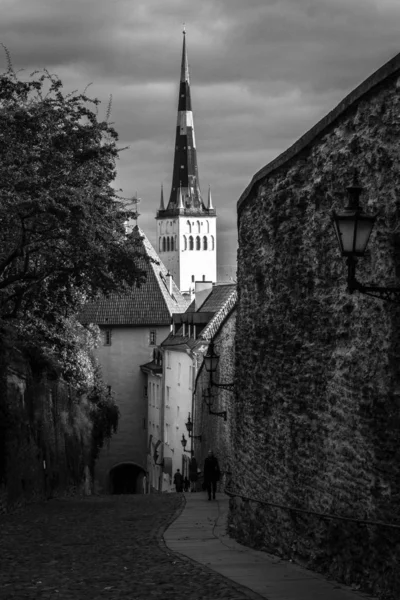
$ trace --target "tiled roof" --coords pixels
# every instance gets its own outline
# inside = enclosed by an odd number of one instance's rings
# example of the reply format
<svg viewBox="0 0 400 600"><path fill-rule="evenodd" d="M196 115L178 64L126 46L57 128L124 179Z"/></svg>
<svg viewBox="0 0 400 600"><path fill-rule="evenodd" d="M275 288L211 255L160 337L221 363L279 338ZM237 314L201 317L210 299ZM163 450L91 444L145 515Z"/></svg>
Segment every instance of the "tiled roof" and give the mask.
<svg viewBox="0 0 400 600"><path fill-rule="evenodd" d="M80 316L80 320L84 323L95 323L101 325L170 325L172 314L186 311L188 304L176 285L172 281L172 295L168 290L167 270L144 233L139 227L135 227L133 235L141 238L141 251L153 260L138 259L138 266L147 272L147 281L138 288L134 287L124 294L112 294L108 297L103 297L87 305Z"/></svg>
<svg viewBox="0 0 400 600"><path fill-rule="evenodd" d="M224 305L231 295L236 289L236 284L232 283L225 284L214 284L212 291L198 310L198 312L216 312L220 310Z"/></svg>
<svg viewBox="0 0 400 600"><path fill-rule="evenodd" d="M175 334L170 333L168 337L163 341L161 345L170 349L181 350L195 347L199 340L209 341L216 334L224 319L235 307L237 300L237 295L236 284L214 284L211 292L204 302L196 312L199 313L209 313L210 317L208 321L205 325L197 325L197 329L201 329L197 336L197 340L187 335L183 336L183 327L179 327ZM194 312L194 300L185 313L193 313ZM180 321L184 320L183 316Z"/></svg>

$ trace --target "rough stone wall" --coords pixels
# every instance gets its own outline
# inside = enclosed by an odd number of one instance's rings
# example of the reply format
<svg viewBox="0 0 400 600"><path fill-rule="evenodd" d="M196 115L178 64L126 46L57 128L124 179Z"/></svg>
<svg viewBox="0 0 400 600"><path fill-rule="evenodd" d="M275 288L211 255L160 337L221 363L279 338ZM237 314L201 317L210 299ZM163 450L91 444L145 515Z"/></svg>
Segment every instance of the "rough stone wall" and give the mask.
<svg viewBox="0 0 400 600"><path fill-rule="evenodd" d="M261 178L239 210L238 299L236 346L237 403L232 429L235 453L233 485L244 496L296 508L400 525L400 307L346 290L346 262L340 257L330 218L331 209L341 210L345 203L345 189L351 182L352 168L357 167L364 190L361 201L367 211L381 210L365 258L359 260L357 279L382 285L400 285L400 174L399 151L400 125L400 82L398 71L362 96L298 154ZM400 530L322 518L235 498L231 503L230 526L237 540L299 562L339 580L387 598L400 598Z"/></svg>
<svg viewBox="0 0 400 600"><path fill-rule="evenodd" d="M208 388L210 379L209 373L203 367L197 383L194 414L195 434L201 433L202 441L195 440L194 450L197 462L203 472L204 459L211 448L218 459L223 476L219 487L221 491L229 477L228 473L232 471L233 454L231 433L234 416L234 393L213 387L212 392L214 398L212 410L216 412L227 410L227 422L221 417L209 414L208 408L203 401L202 392ZM215 382L234 382L235 364L234 346L236 322L236 310L233 310L224 322L214 338L214 348L220 357L217 372L212 376Z"/></svg>
<svg viewBox="0 0 400 600"><path fill-rule="evenodd" d="M15 357L2 376L3 381L1 403L2 467L0 475L0 513L11 511L27 502L39 499L48 498L80 491L90 493L87 483L90 477L88 468L89 460L91 426L82 403L78 405L73 391L61 380L50 380L46 377L34 378L27 362L21 358Z"/></svg>

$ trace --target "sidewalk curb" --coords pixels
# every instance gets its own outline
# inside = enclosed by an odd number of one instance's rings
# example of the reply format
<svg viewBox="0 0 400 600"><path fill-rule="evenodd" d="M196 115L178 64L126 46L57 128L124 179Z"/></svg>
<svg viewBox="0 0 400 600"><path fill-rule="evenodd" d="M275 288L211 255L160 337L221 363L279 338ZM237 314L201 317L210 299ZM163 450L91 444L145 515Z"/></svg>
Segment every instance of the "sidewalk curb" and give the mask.
<svg viewBox="0 0 400 600"><path fill-rule="evenodd" d="M265 596L260 595L249 588L241 585L227 577L208 567L192 559L185 555L172 550L168 547L165 541L164 533L181 514L186 506L186 499L184 495L181 504L169 520L161 526L156 534L156 539L161 550L175 556L181 560L185 561L207 573L225 583L229 582L230 587L236 591L242 594L250 600L265 600ZM219 518L219 514L215 520L213 528L215 527ZM217 539L220 539L216 536Z"/></svg>

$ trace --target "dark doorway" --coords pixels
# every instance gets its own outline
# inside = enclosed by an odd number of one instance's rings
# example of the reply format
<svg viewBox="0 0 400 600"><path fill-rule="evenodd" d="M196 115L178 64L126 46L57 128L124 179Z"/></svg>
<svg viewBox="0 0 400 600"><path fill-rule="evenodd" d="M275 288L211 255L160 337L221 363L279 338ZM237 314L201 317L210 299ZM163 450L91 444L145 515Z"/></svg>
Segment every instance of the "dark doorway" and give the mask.
<svg viewBox="0 0 400 600"><path fill-rule="evenodd" d="M142 468L134 464L126 463L115 466L110 472L110 490L111 494L132 494L143 493L143 478L145 474Z"/></svg>

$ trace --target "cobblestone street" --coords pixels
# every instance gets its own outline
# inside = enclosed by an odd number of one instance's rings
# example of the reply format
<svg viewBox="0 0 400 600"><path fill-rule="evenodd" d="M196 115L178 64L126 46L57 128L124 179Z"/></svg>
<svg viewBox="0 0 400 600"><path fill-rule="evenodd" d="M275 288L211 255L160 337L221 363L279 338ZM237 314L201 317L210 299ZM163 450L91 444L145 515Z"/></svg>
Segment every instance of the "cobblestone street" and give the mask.
<svg viewBox="0 0 400 600"><path fill-rule="evenodd" d="M127 599L172 598L176 600L210 600L222 598L229 600L243 600L255 596L241 591L235 584L207 568L176 556L165 547L161 536L164 529L173 519L183 504L183 497L173 494L163 495L136 495L78 498L55 500L33 504L15 514L0 516L0 600L50 600Z"/></svg>

